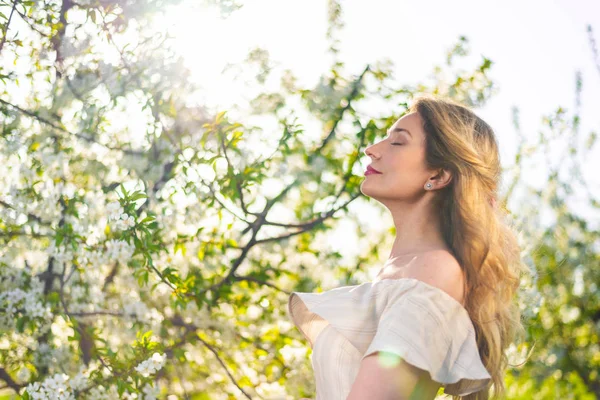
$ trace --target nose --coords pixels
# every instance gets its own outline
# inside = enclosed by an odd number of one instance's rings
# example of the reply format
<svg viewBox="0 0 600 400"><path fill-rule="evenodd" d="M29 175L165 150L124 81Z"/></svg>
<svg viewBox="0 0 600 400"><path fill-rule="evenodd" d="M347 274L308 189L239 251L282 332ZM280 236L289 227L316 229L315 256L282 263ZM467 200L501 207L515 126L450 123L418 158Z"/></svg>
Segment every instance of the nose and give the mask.
<svg viewBox="0 0 600 400"><path fill-rule="evenodd" d="M377 158L379 156L373 151L374 149L374 145L370 145L365 148L364 153L368 156L373 158Z"/></svg>

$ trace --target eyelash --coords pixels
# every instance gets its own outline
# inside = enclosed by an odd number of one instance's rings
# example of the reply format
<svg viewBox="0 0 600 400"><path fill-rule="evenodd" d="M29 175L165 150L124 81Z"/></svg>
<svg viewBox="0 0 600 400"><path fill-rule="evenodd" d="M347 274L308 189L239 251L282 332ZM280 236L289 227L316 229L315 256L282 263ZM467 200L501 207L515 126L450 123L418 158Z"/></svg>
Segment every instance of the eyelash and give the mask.
<svg viewBox="0 0 600 400"><path fill-rule="evenodd" d="M402 145L404 144L398 143L391 143L391 145Z"/></svg>

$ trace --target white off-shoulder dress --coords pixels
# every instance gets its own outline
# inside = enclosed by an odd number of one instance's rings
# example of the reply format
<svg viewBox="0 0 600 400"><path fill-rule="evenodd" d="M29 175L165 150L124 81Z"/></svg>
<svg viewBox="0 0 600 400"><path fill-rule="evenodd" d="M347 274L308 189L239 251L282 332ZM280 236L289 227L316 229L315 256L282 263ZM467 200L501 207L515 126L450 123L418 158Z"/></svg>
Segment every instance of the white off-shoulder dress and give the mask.
<svg viewBox="0 0 600 400"><path fill-rule="evenodd" d="M316 382L316 400L346 400L359 369L362 359L373 352L384 351L399 355L404 361L429 372L433 380L443 385L445 394L464 395L478 391L488 384L491 377L482 362L476 343L474 327L466 309L445 291L413 278L387 279L350 286L340 287L320 293L292 292L288 301L289 317L308 341L312 349L311 360Z"/></svg>

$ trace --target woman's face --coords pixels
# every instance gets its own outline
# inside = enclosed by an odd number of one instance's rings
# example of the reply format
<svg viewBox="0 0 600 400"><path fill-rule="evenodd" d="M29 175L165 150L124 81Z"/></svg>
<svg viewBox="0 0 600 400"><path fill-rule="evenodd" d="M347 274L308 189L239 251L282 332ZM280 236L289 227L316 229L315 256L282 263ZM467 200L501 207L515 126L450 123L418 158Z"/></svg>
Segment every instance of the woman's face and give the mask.
<svg viewBox="0 0 600 400"><path fill-rule="evenodd" d="M404 116L394 123L388 131L388 135L382 140L365 148L365 154L371 158L370 166L382 174L367 174L360 186L362 193L385 204L390 204L394 202L415 202L421 197L425 190L424 186L435 173L431 170L427 169L425 161L425 133L422 127L422 120L418 113L412 113Z"/></svg>

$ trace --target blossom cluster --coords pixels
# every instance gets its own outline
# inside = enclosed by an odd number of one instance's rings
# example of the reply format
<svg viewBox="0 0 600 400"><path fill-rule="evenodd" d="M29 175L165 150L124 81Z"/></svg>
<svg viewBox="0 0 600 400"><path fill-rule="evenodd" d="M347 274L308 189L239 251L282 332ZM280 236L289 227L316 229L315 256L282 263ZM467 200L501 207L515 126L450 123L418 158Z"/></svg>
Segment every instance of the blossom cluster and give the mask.
<svg viewBox="0 0 600 400"><path fill-rule="evenodd" d="M25 389L31 399L36 400L73 400L77 397L77 392L86 388L89 383L88 376L89 372L82 368L78 374L71 378L65 374L56 374L46 379L42 382L35 382L28 385ZM119 397L115 385L107 386L94 386L89 389L86 398L90 400L111 400ZM156 383L155 386L147 384L141 389L141 393L134 393L124 392L122 398L126 399L156 400L160 393L160 388ZM156 361L162 357L155 352L157 360L152 361L155 365L164 363L164 355L162 356L163 362Z"/></svg>
<svg viewBox="0 0 600 400"><path fill-rule="evenodd" d="M128 229L135 226L135 221L134 217L125 213L123 208L118 201L107 204L106 209L107 213L107 217L109 221L114 221L113 226L115 230L119 231Z"/></svg>
<svg viewBox="0 0 600 400"><path fill-rule="evenodd" d="M68 376L64 374L57 374L48 378L41 383L37 382L32 383L27 386L26 390L32 400L44 400L48 399L65 400L76 400L71 390L72 389L68 383Z"/></svg>
<svg viewBox="0 0 600 400"><path fill-rule="evenodd" d="M124 392L122 398L125 400L156 400L160 393L160 387L157 385L153 387L147 383L142 389L141 396L135 393Z"/></svg>
<svg viewBox="0 0 600 400"><path fill-rule="evenodd" d="M17 288L0 292L0 307L4 309L3 318L9 320L14 318L16 313L20 313L32 319L39 318L50 318L52 315L50 308L43 304L40 298L42 296L43 286L38 279L32 280L30 289L26 290Z"/></svg>
<svg viewBox="0 0 600 400"><path fill-rule="evenodd" d="M164 366L166 359L166 355L155 352L150 358L142 362L134 369L142 375L146 377L159 371Z"/></svg>
<svg viewBox="0 0 600 400"><path fill-rule="evenodd" d="M130 244L124 241L111 239L106 242L106 247L107 249L106 254L106 258L119 261L123 263L127 263L131 258L136 248L134 244Z"/></svg>

